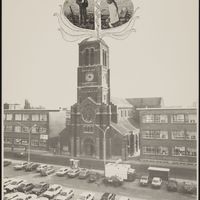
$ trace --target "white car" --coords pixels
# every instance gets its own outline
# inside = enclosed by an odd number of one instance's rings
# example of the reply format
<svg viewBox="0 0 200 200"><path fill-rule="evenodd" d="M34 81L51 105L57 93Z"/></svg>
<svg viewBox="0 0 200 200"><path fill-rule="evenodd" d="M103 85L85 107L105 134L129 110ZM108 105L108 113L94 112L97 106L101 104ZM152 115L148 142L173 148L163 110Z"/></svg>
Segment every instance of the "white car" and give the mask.
<svg viewBox="0 0 200 200"><path fill-rule="evenodd" d="M41 170L45 169L49 166L46 164L42 164L40 165L36 168L36 172L41 172Z"/></svg>
<svg viewBox="0 0 200 200"><path fill-rule="evenodd" d="M94 198L95 194L90 192L83 192L85 193L80 194L77 200L94 200Z"/></svg>
<svg viewBox="0 0 200 200"><path fill-rule="evenodd" d="M10 184L5 187L5 189L9 192L16 190L18 186L25 182L23 179L17 179L13 180Z"/></svg>
<svg viewBox="0 0 200 200"><path fill-rule="evenodd" d="M16 200L16 198L24 196L23 197L26 195L24 193L18 192L13 192L15 193L10 193L5 195L4 198L4 200L14 200L15 199Z"/></svg>
<svg viewBox="0 0 200 200"><path fill-rule="evenodd" d="M139 182L141 186L147 186L149 182L149 177L147 176L143 176L141 177Z"/></svg>
<svg viewBox="0 0 200 200"><path fill-rule="evenodd" d="M22 162L22 163L15 165L14 168L16 170L21 170L25 168L28 164L28 162Z"/></svg>
<svg viewBox="0 0 200 200"><path fill-rule="evenodd" d="M59 169L56 173L57 176L63 176L67 174L70 170L70 168L68 167L63 168Z"/></svg>
<svg viewBox="0 0 200 200"><path fill-rule="evenodd" d="M56 200L67 200L71 199L74 195L74 190L70 188L65 188L67 189L62 190L60 194L54 199Z"/></svg>
<svg viewBox="0 0 200 200"><path fill-rule="evenodd" d="M47 191L43 193L43 196L48 198L52 198L59 194L62 190L62 186L60 185L54 184L52 185L51 185Z"/></svg>
<svg viewBox="0 0 200 200"><path fill-rule="evenodd" d="M3 179L3 184L5 188L7 186L15 179L11 178L5 178L7 179Z"/></svg>
<svg viewBox="0 0 200 200"><path fill-rule="evenodd" d="M160 188L162 184L162 179L159 177L154 177L152 180L152 184L151 182L152 187Z"/></svg>

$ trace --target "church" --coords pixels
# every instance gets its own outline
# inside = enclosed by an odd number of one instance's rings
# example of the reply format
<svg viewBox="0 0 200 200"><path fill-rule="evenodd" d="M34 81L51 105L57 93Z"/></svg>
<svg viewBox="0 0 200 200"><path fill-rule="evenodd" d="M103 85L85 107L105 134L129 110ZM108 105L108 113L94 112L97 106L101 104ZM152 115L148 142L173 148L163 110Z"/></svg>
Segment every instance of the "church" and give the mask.
<svg viewBox="0 0 200 200"><path fill-rule="evenodd" d="M77 101L71 108L71 113L70 122L67 126L64 139L70 156L77 157L88 157L96 159L119 159L126 160L130 157L138 156L140 152L139 147L139 129L134 126L131 122L133 113L132 105L127 100L123 99L111 98L110 91L110 79L109 56L109 46L101 39L84 39L79 45L79 64L77 72Z"/></svg>

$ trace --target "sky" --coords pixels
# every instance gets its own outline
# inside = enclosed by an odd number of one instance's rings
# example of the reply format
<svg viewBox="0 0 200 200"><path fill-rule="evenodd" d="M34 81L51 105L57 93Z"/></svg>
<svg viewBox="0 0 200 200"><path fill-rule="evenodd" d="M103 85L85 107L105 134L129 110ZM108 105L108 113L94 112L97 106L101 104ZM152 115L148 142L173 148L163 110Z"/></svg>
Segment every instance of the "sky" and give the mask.
<svg viewBox="0 0 200 200"><path fill-rule="evenodd" d="M110 50L111 88L111 96L125 98L158 97L163 97L165 106L190 106L198 99L198 0L132 0L135 7L139 6L138 14L140 17L135 23L136 32L131 34L127 39L120 41L109 38L104 39L109 46ZM78 42L71 43L63 40L58 30L59 26L56 17L52 15L59 10L59 5L65 1L63 0L2 0L2 84L2 98L3 102L24 104L24 100L28 99L32 106L44 106L48 108L69 107L76 103L77 89Z"/></svg>

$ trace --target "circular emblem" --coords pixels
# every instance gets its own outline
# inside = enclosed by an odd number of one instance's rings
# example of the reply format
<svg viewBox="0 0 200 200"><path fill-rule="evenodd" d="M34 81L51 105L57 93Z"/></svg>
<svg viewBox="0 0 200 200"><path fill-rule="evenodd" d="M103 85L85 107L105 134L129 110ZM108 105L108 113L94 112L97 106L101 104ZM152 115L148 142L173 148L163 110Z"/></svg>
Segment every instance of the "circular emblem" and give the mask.
<svg viewBox="0 0 200 200"><path fill-rule="evenodd" d="M88 80L89 82L93 80L94 78L94 74L92 73L87 73L85 78L87 82Z"/></svg>
<svg viewBox="0 0 200 200"><path fill-rule="evenodd" d="M89 106L91 105L86 105L82 110L82 117L83 121L85 121L87 123L92 123L94 121L95 117L95 110L91 107Z"/></svg>

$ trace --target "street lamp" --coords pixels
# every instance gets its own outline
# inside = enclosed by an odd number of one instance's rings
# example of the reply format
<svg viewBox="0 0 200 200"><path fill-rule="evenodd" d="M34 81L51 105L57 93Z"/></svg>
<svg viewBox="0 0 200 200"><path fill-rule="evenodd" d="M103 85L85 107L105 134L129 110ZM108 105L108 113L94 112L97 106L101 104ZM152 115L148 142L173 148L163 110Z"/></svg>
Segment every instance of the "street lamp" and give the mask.
<svg viewBox="0 0 200 200"><path fill-rule="evenodd" d="M104 142L103 141L104 145L104 155L103 157L104 161L104 167L106 164L106 134L107 130L111 127L107 126L107 127L104 131L100 126L94 125L97 127L103 132L104 136L103 140Z"/></svg>
<svg viewBox="0 0 200 200"><path fill-rule="evenodd" d="M30 161L30 156L31 142L31 132L33 128L37 126L36 124L32 125L34 126L28 127L21 123L17 122L20 126L27 128L30 128L28 130L29 138L28 151L28 164Z"/></svg>

